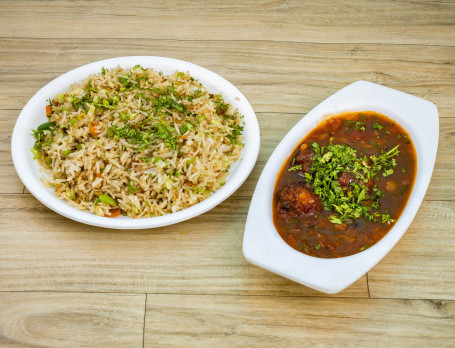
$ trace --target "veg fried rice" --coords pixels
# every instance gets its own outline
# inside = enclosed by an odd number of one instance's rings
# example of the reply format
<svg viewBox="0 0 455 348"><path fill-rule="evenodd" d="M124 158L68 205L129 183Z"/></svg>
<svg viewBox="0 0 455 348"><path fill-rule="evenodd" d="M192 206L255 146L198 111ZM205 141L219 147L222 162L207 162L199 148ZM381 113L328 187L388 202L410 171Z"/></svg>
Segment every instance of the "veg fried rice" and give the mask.
<svg viewBox="0 0 455 348"><path fill-rule="evenodd" d="M218 95L211 94L196 80L187 73L177 72L169 76L138 65L129 69L115 68L109 71L103 68L101 72L73 85L63 94L56 95L46 108L47 121L32 132L36 142L32 150L44 173L42 180L45 185L55 188L56 195L78 209L90 211L100 216L115 217L121 214L134 218L158 216L175 212L189 207L205 199L223 185L231 165L240 158L242 147L242 116Z"/></svg>

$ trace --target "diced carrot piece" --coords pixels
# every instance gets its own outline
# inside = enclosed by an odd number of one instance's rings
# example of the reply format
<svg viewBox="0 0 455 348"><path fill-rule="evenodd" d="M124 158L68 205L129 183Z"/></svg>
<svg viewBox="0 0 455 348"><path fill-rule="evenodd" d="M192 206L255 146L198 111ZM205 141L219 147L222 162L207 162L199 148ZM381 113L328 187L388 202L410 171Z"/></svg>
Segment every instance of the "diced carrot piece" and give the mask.
<svg viewBox="0 0 455 348"><path fill-rule="evenodd" d="M94 128L91 124L89 127L89 133L94 137L98 136L97 135L97 133L95 127Z"/></svg>
<svg viewBox="0 0 455 348"><path fill-rule="evenodd" d="M121 213L121 209L111 209L110 211L111 215L107 217L113 218L118 217Z"/></svg>
<svg viewBox="0 0 455 348"><path fill-rule="evenodd" d="M51 116L52 112L51 106L49 105L47 105L46 108L46 116Z"/></svg>
<svg viewBox="0 0 455 348"><path fill-rule="evenodd" d="M101 172L97 172L99 173L96 173L97 178L101 178Z"/></svg>
<svg viewBox="0 0 455 348"><path fill-rule="evenodd" d="M96 138L98 134L98 133L95 127L98 123L96 122L92 122L90 126L89 127L89 132L92 136L92 137Z"/></svg>

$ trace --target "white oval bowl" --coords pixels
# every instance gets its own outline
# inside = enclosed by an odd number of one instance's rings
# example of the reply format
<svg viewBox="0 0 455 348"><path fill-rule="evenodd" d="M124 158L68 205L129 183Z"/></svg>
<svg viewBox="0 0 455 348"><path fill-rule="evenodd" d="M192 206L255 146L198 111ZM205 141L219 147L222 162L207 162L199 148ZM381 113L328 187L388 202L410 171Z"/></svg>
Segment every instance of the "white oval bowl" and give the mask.
<svg viewBox="0 0 455 348"><path fill-rule="evenodd" d="M428 101L396 90L365 81L358 81L342 89L328 98L312 110L294 126L278 145L269 159L258 181L248 213L243 242L243 252L246 259L253 264L292 280L325 293L335 293L344 289L356 281L373 267L388 253L404 234L415 216L421 204L430 181L435 161L438 143L439 131L438 111L435 105ZM280 237L273 224L272 209L272 202L275 183L279 172L284 162L306 135L324 119L331 115L339 114L348 111L376 111L396 121L410 134L417 152L417 174L411 195L404 211L394 226L377 244L362 252L342 258L326 259L309 256L292 248Z"/></svg>
<svg viewBox="0 0 455 348"><path fill-rule="evenodd" d="M15 168L20 178L29 191L42 203L49 208L66 217L87 224L106 228L125 229L133 229L150 228L174 224L197 216L215 207L235 192L246 179L255 165L259 151L260 143L259 127L255 113L250 104L240 91L224 78L206 69L191 63L170 58L147 56L132 56L108 59L85 65L70 71L53 80L37 92L24 107L18 118L12 135L11 150ZM57 94L65 92L71 84L81 81L91 74L100 72L102 67L109 69L119 66L123 68L133 67L138 64L147 68L152 68L156 71L160 71L167 75L172 74L177 70L187 72L202 83L210 93L217 94L221 93L226 101L239 111L244 117L244 145L240 160L233 164L226 180L226 184L202 202L176 213L155 217L134 219L122 216L114 219L106 217L101 217L86 211L82 211L72 207L55 196L53 189L46 188L41 182L41 175L37 161L33 160L33 155L30 150L34 144L34 140L31 135L31 131L47 120L44 110L49 97L53 98Z"/></svg>

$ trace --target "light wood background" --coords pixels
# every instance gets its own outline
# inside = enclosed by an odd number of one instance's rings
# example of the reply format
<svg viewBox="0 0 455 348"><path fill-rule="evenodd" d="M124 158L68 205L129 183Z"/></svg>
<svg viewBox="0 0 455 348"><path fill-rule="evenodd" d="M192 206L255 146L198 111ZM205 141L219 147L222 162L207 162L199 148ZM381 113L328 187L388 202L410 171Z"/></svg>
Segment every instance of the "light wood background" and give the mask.
<svg viewBox="0 0 455 348"><path fill-rule="evenodd" d="M366 346L455 346L455 1L336 0L330 1L134 1L0 1L0 234L0 347L215 347ZM21 109L37 90L64 72L93 61L125 55L156 55L186 60L205 67L228 79L244 93L255 109L261 129L261 148L257 165L248 179L234 195L211 211L189 221L163 228L133 231L108 230L79 224L50 211L26 191L13 168L10 150L11 132ZM275 146L296 122L321 101L348 84L360 79L375 82L430 100L438 106L440 119L440 142L435 170L426 198L409 230L395 248L374 268L348 289L334 296L325 295L248 264L241 254L243 229L254 187L265 163Z"/></svg>

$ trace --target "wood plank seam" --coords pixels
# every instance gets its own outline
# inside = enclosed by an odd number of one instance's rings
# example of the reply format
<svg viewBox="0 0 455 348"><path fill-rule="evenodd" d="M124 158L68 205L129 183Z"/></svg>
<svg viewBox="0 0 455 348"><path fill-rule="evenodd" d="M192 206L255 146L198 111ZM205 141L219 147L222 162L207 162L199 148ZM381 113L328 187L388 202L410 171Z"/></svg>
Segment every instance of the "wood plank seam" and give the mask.
<svg viewBox="0 0 455 348"><path fill-rule="evenodd" d="M142 348L144 348L145 337L146 321L147 305L147 301L148 295L149 294L145 293L144 310L144 314L143 329L143 333Z"/></svg>
<svg viewBox="0 0 455 348"><path fill-rule="evenodd" d="M311 295L291 295L269 294L221 294L191 293L187 293L183 294L179 293L159 292L118 292L120 291L115 292L73 291L64 291L60 290L56 291L37 290L0 290L0 293L6 294L11 293L37 294L44 293L67 294L93 294L116 295L132 296L135 295L145 295L146 298L145 305L148 300L148 296L160 295L175 296L193 296L227 297L233 297L244 298L248 297L265 298L281 298L285 299L300 298L311 299L309 298L320 299L331 299L338 300L336 299L353 300L381 300L414 301L429 301L433 303L450 302L455 302L453 299L447 298L438 298L424 297L420 298L398 297L359 297L341 296L323 295L319 296Z"/></svg>
<svg viewBox="0 0 455 348"><path fill-rule="evenodd" d="M97 291L87 291L47 290L0 290L0 294L17 293L51 293L74 294L94 294L117 295L144 295L148 296L159 295L174 295L179 296L183 293L161 292L133 292L111 291L107 292ZM352 296L334 296L326 294L324 295L304 295L306 294L297 295L267 294L260 294L234 293L230 294L214 293L206 294L208 293L186 292L183 295L200 296L215 296L224 297L228 296L237 297L272 297L295 298L321 298L354 299L369 299L369 297L359 296L354 297ZM401 298L389 297L378 298L373 299L399 299ZM453 301L452 299L440 299L442 300ZM299 286L305 287L303 284ZM423 298L428 300L430 298ZM440 300L439 298L434 300Z"/></svg>
<svg viewBox="0 0 455 348"><path fill-rule="evenodd" d="M367 271L366 276L367 287L368 293L368 298L371 298L370 291L368 276L368 272Z"/></svg>
<svg viewBox="0 0 455 348"><path fill-rule="evenodd" d="M231 43L239 42L240 43L279 43L288 44L292 43L297 44L328 45L337 45L341 44L360 45L366 46L371 45L382 45L403 47L404 46L420 46L431 47L454 48L454 45L419 43L409 43L377 42L356 42L352 41L346 42L324 42L289 40L270 40L251 39L247 40L237 39L232 40L224 39L217 40L203 39L193 40L195 39L176 39L170 38L160 39L155 38L151 39L146 39L152 42L160 42L164 41L177 42L206 42L208 43L213 42L218 43L222 42ZM82 37L73 37L69 38L65 37L40 37L20 36L16 36L13 38L0 36L0 40L25 39L30 41L35 40L82 40L87 41L96 39L90 39ZM119 40L147 40L143 37L123 37ZM104 40L109 41L117 40L107 37L103 38L97 38L96 41Z"/></svg>

